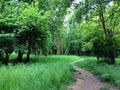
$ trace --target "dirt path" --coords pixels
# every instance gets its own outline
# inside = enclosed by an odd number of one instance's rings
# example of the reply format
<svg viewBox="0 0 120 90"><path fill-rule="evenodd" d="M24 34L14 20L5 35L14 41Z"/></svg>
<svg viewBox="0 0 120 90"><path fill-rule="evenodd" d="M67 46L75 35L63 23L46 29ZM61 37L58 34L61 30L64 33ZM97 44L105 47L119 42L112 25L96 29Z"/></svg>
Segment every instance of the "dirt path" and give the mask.
<svg viewBox="0 0 120 90"><path fill-rule="evenodd" d="M83 69L76 66L74 64L81 61L82 60L76 61L71 63L73 67L76 71L79 71L74 73L74 74L77 80L77 81L69 86L68 85L68 90L108 90L108 89L100 89L104 87L109 88L109 89L110 90L120 90L118 89L117 88L112 86L113 85L107 84L109 83L100 82L100 80L91 73L89 71L83 70Z"/></svg>

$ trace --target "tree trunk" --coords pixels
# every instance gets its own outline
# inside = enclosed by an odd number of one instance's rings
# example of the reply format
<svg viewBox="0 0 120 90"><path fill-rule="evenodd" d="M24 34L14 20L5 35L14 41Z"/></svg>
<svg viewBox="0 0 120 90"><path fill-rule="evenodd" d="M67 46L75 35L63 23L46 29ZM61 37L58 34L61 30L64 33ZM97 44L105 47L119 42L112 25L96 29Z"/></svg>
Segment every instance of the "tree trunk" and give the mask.
<svg viewBox="0 0 120 90"><path fill-rule="evenodd" d="M4 59L4 64L8 65L9 59L9 55L10 54L6 53L5 60Z"/></svg>
<svg viewBox="0 0 120 90"><path fill-rule="evenodd" d="M115 60L115 53L114 48L113 49L109 49L108 54L108 58L111 60L107 63L110 64L115 64L116 63ZM113 45L113 43L112 43L111 42L113 41L110 42L111 44L109 45L113 47L115 47Z"/></svg>
<svg viewBox="0 0 120 90"><path fill-rule="evenodd" d="M105 36L107 37L108 36L106 27L105 18L103 12L103 11L102 7L103 9L101 1L99 1L99 9L100 7L99 13L99 17L101 21L102 26L104 31Z"/></svg>
<svg viewBox="0 0 120 90"><path fill-rule="evenodd" d="M2 51L0 49L0 61L2 61Z"/></svg>
<svg viewBox="0 0 120 90"><path fill-rule="evenodd" d="M69 44L66 49L65 51L65 55L68 55L70 47L71 44Z"/></svg>
<svg viewBox="0 0 120 90"><path fill-rule="evenodd" d="M60 41L58 41L56 54L59 55L60 55Z"/></svg>
<svg viewBox="0 0 120 90"><path fill-rule="evenodd" d="M22 62L23 60L22 61L23 52L22 54L21 50L18 51L17 62Z"/></svg>
<svg viewBox="0 0 120 90"><path fill-rule="evenodd" d="M39 55L43 55L43 53L42 49L40 49L39 54Z"/></svg>
<svg viewBox="0 0 120 90"><path fill-rule="evenodd" d="M112 29L110 30L110 29L107 29L107 27L106 27L106 21L105 21L104 12L103 12L103 7L102 7L102 4L101 1L99 0L99 17L101 21L101 22L104 32L106 38L111 39L113 37L113 32L112 32ZM108 46L108 49L107 49L106 56L104 55L105 61L107 61L108 64L115 64L115 56L114 53L115 52L113 47L113 50L112 50L109 47L113 46L114 47L113 45L115 44L110 42L113 42L113 41L107 41L107 43L108 45L107 46ZM110 43L111 43L111 44Z"/></svg>
<svg viewBox="0 0 120 90"><path fill-rule="evenodd" d="M115 60L115 56L112 54L111 53L110 60L110 64L115 64L116 63Z"/></svg>
<svg viewBox="0 0 120 90"><path fill-rule="evenodd" d="M31 48L31 43L29 41L28 46L28 51L25 63L26 63L30 62L30 58Z"/></svg>

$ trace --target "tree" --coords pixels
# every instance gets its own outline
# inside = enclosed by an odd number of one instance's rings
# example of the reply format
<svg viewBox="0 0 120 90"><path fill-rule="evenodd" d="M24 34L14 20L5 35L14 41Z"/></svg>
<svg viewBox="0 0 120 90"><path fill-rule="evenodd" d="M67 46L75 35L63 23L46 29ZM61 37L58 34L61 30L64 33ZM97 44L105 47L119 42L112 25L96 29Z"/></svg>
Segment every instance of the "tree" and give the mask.
<svg viewBox="0 0 120 90"><path fill-rule="evenodd" d="M51 14L50 12L49 21L49 25L51 32L52 36L52 40L53 44L51 47L53 48L51 49L55 49L53 51L57 54L61 54L62 48L64 45L63 43L62 45L63 39L63 37L65 33L65 29L63 28L64 26L64 22L63 24L65 16L67 12L67 8L69 8L73 0L60 0L62 1L58 0L51 0L51 2L50 0L48 4Z"/></svg>
<svg viewBox="0 0 120 90"><path fill-rule="evenodd" d="M101 48L102 49L104 45L104 48L107 50L105 50L101 53L102 55L98 54L101 52L99 49L97 52L95 51L96 53L98 52L97 56L98 55L100 55L99 58L104 58L104 61L110 64L114 64L115 63L115 59L116 55L115 54L117 50L116 51L116 46L119 46L117 45L116 44L117 38L114 37L118 34L114 33L116 32L115 30L115 26L116 28L118 24L115 20L116 16L119 16L119 12L118 12L120 9L115 7L119 7L117 2L119 1L114 1L114 4L113 5L109 5L110 1L111 2L113 1L105 0L85 0L85 2L81 2L83 3L79 5L81 6L78 6L75 15L76 13L76 17L80 16L81 17L79 21L84 21L82 20L87 19L89 21L97 22L101 29L102 29L102 33L100 34L104 35L102 37L104 38L103 41L99 40L100 38L101 37L97 36L99 39L93 40L93 47L97 49L93 49L96 50L97 50L98 46L97 48L97 46L100 42L102 47L98 47ZM83 12L80 10L85 9ZM82 13L80 14L79 12L81 11ZM109 13L106 12L110 11L109 12ZM112 26L112 27L110 26L111 24ZM97 40L98 42L95 41ZM104 44L103 43L104 41ZM118 42L117 43L118 45ZM104 54L105 53L107 54Z"/></svg>
<svg viewBox="0 0 120 90"><path fill-rule="evenodd" d="M13 47L14 43L14 39L8 36L0 36L0 51L1 49L0 58L3 59L4 59L4 61L0 60L5 64L8 64L10 54L13 52L14 48L13 49L14 45ZM5 57L3 57L4 55L5 52Z"/></svg>
<svg viewBox="0 0 120 90"><path fill-rule="evenodd" d="M22 30L18 33L18 38L20 39L18 39L21 43L21 44L26 46L27 50L27 56L25 61L26 63L30 61L31 48L35 48L33 47L38 46L37 48L43 48L43 49L46 47L43 47L45 43L45 46L47 41L46 37L50 35L48 35L49 33L47 32L49 32L47 20L47 18L49 14L49 12L46 12L42 10L40 11L39 12L38 7L32 5L23 10L21 14L21 18L23 18Z"/></svg>
<svg viewBox="0 0 120 90"><path fill-rule="evenodd" d="M0 8L2 10L0 16L0 31L1 35L11 34L14 39L14 51L17 52L18 52L17 61L18 62L23 62L22 57L26 50L26 48L28 52L27 53L26 61L24 62L29 62L29 59L31 52L32 54L31 50L37 49L41 49L45 51L45 53L47 53L48 47L48 43L51 43L48 40L49 37L50 39L50 32L48 26L48 19L49 11L39 10L38 6L38 2L36 1L32 1L28 3L27 2L17 1L9 1L9 0L5 2L6 1L2 0L0 4L0 5L5 4L4 7L4 9L3 10L1 5ZM2 50L0 55L2 59L2 56L3 50ZM9 48L8 46L5 47ZM7 41L7 39L4 40ZM1 42L2 43L3 39ZM9 39L8 42L9 44ZM8 56L7 53L6 55ZM6 36L5 38L7 38Z"/></svg>

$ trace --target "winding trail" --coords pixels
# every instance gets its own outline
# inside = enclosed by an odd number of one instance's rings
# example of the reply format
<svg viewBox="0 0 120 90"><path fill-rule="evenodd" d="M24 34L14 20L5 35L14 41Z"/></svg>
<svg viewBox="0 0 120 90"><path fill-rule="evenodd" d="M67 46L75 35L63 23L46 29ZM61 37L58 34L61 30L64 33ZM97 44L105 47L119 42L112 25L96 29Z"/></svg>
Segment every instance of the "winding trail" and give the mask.
<svg viewBox="0 0 120 90"><path fill-rule="evenodd" d="M75 61L70 64L74 67L73 68L78 72L75 72L74 74L77 80L74 84L73 82L69 87L68 85L68 90L104 90L102 89L101 88L105 87L110 89L109 90L120 90L116 87L114 87L108 83L104 82L100 82L99 78L95 76L91 73L90 72L83 69L79 67L75 66L75 63L83 61L81 60L77 60L79 61ZM106 90L108 90L108 89L103 89Z"/></svg>

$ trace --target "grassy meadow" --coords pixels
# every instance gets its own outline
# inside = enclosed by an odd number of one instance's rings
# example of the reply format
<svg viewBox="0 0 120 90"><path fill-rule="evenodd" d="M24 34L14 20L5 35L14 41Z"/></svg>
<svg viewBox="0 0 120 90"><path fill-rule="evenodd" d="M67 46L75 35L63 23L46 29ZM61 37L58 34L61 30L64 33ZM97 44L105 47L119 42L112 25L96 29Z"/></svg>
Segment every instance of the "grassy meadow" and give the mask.
<svg viewBox="0 0 120 90"><path fill-rule="evenodd" d="M31 61L38 61L38 62L26 64L18 64L14 65L10 64L7 66L5 66L1 64L0 69L0 90L67 90L67 85L74 80L73 71L74 71L70 65L69 66L69 62L73 61L74 60L79 60L79 57L75 56L41 56L36 56L32 55L31 57ZM12 59L13 59L17 56L15 55L13 55L9 58Z"/></svg>
<svg viewBox="0 0 120 90"><path fill-rule="evenodd" d="M106 82L108 82L116 86L120 87L120 58L117 58L116 60L116 64L114 65L109 65L104 63L98 64L97 65L97 61L95 57L82 57L80 58L84 60L82 61L77 63L77 65L85 69L90 71L94 74L99 76L101 80L101 81Z"/></svg>

